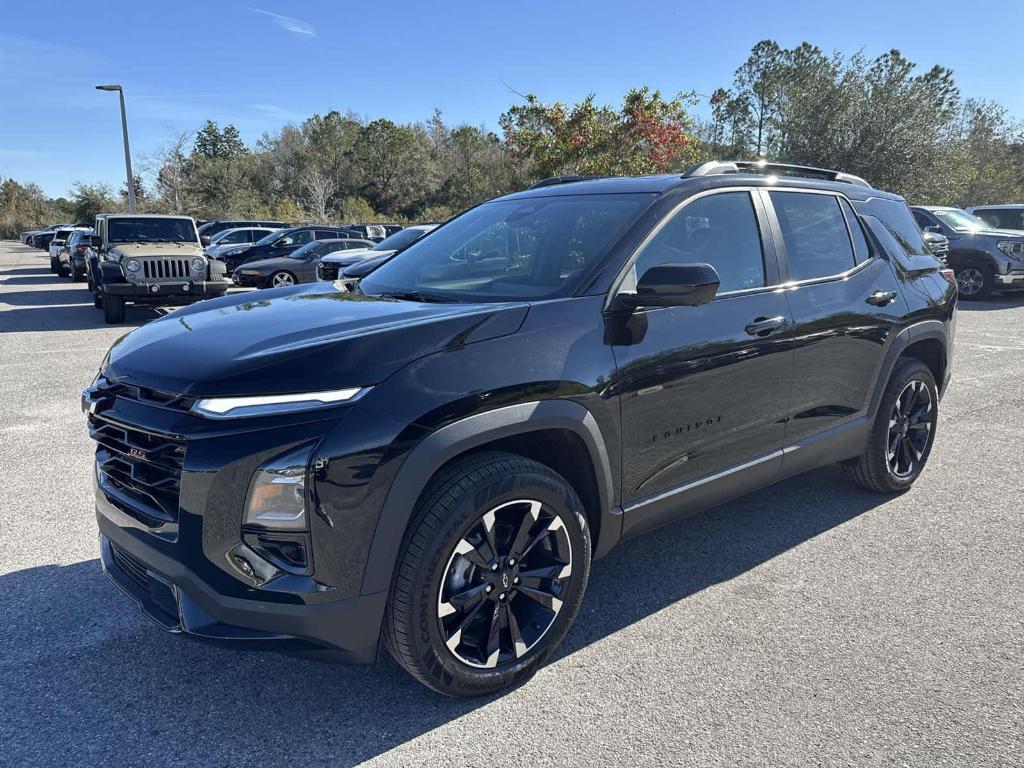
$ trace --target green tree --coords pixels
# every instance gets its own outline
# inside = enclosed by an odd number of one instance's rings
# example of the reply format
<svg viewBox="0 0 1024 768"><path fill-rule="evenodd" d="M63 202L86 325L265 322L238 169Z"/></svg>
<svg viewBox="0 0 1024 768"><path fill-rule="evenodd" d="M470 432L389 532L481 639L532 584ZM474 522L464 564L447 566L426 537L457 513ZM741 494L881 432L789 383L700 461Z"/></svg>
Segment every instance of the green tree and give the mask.
<svg viewBox="0 0 1024 768"><path fill-rule="evenodd" d="M124 209L121 203L115 196L111 187L105 184L86 184L78 182L74 184L71 199L71 207L72 217L76 223L91 224L97 214L108 212L118 212Z"/></svg>
<svg viewBox="0 0 1024 768"><path fill-rule="evenodd" d="M695 101L694 94L680 94L669 101L645 87L627 92L620 109L597 105L593 94L575 105L544 104L533 94L527 95L524 104L515 105L500 117L508 150L518 161L528 164L535 177L575 174L613 175L662 172L691 165L701 157L702 151L692 132L692 122L685 107Z"/></svg>

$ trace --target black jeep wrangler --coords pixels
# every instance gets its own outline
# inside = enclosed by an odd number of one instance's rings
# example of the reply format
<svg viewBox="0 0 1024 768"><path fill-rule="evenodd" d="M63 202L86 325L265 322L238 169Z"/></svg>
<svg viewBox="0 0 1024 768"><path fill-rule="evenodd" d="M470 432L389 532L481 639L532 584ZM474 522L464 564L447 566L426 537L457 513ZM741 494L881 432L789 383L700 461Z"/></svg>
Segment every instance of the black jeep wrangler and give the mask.
<svg viewBox="0 0 1024 768"><path fill-rule="evenodd" d="M224 265L207 257L200 243L194 220L188 217L151 214L98 214L85 263L85 272L95 307L102 309L106 323L124 322L126 303L177 306L190 304L205 298L223 295L229 286Z"/></svg>
<svg viewBox="0 0 1024 768"><path fill-rule="evenodd" d="M322 282L206 301L140 327L115 343L82 400L95 450L96 504L104 571L163 628L210 639L372 663L381 642L410 673L435 690L459 696L489 692L527 678L555 651L583 601L591 564L621 540L809 469L840 461L853 483L885 494L906 491L925 468L935 435L939 400L949 379L957 297L953 276L929 253L905 201L840 172L750 163L708 163L681 175L577 180L544 185L473 207L405 250L351 289Z"/></svg>

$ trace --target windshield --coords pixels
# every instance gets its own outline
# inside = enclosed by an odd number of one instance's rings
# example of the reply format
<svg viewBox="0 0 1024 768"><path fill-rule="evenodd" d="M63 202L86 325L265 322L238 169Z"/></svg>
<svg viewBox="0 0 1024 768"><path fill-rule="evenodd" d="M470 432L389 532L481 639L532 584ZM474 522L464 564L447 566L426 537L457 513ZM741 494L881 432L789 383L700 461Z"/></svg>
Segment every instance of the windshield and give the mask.
<svg viewBox="0 0 1024 768"><path fill-rule="evenodd" d="M315 254L324 244L322 241L312 241L285 255L289 258L298 259L304 259Z"/></svg>
<svg viewBox="0 0 1024 768"><path fill-rule="evenodd" d="M968 231L970 232L990 230L994 228L983 220L964 211L957 209L941 209L932 211L935 215L948 226L957 231Z"/></svg>
<svg viewBox="0 0 1024 768"><path fill-rule="evenodd" d="M271 232L264 236L255 243L255 245L268 245L292 230L277 230Z"/></svg>
<svg viewBox="0 0 1024 768"><path fill-rule="evenodd" d="M568 195L494 201L475 207L404 250L365 279L359 286L364 293L378 295L416 294L455 301L509 301L550 298L569 295L587 267L600 258L651 199L649 195Z"/></svg>
<svg viewBox="0 0 1024 768"><path fill-rule="evenodd" d="M108 222L108 242L184 242L193 243L197 242L196 230L192 219L164 218L110 218Z"/></svg>
<svg viewBox="0 0 1024 768"><path fill-rule="evenodd" d="M426 231L419 229L414 229L410 228L401 230L386 238L374 246L371 250L377 251L390 250L398 250L405 247L420 238Z"/></svg>

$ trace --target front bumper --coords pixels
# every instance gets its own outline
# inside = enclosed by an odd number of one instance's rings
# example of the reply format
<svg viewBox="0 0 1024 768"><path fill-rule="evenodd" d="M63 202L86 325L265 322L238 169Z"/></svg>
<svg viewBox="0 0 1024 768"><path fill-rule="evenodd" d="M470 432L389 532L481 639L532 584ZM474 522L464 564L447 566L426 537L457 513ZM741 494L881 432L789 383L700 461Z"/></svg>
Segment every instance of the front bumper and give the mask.
<svg viewBox="0 0 1024 768"><path fill-rule="evenodd" d="M121 283L103 283L103 290L112 295L119 295L137 303L149 301L156 303L168 303L168 300L196 300L224 295L230 284L227 280L220 281L185 281L169 283L161 283L139 284L127 282Z"/></svg>
<svg viewBox="0 0 1024 768"><path fill-rule="evenodd" d="M1019 270L1017 271L1012 271L1006 274L999 275L995 275L995 283L1004 287L1019 287L1024 286L1024 270Z"/></svg>
<svg viewBox="0 0 1024 768"><path fill-rule="evenodd" d="M238 272L233 275L233 280L236 285L243 287L262 287L265 278L261 275L250 275Z"/></svg>
<svg viewBox="0 0 1024 768"><path fill-rule="evenodd" d="M272 650L352 664L371 664L377 659L380 621L387 593L355 597L316 605L279 603L229 597L216 592L179 561L168 557L105 515L101 501L97 508L102 568L109 579L138 606L144 615L164 630L221 645L252 650Z"/></svg>

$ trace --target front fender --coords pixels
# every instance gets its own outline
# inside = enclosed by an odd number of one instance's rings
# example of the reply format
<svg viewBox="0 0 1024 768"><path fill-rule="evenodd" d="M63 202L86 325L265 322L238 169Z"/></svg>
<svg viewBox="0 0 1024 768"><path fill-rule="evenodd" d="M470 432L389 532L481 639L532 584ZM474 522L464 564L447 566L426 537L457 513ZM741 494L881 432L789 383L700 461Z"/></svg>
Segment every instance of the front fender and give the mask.
<svg viewBox="0 0 1024 768"><path fill-rule="evenodd" d="M462 453L498 439L544 429L569 429L581 438L590 456L598 486L601 519L600 538L595 547L596 555L605 552L617 541L621 531L621 515L612 505L613 494L612 473L605 443L598 425L592 414L580 404L569 400L553 399L508 406L469 416L440 428L426 437L407 455L392 482L378 520L363 578L362 594L370 594L390 589L392 577L403 539L417 501L424 487L443 464Z"/></svg>

